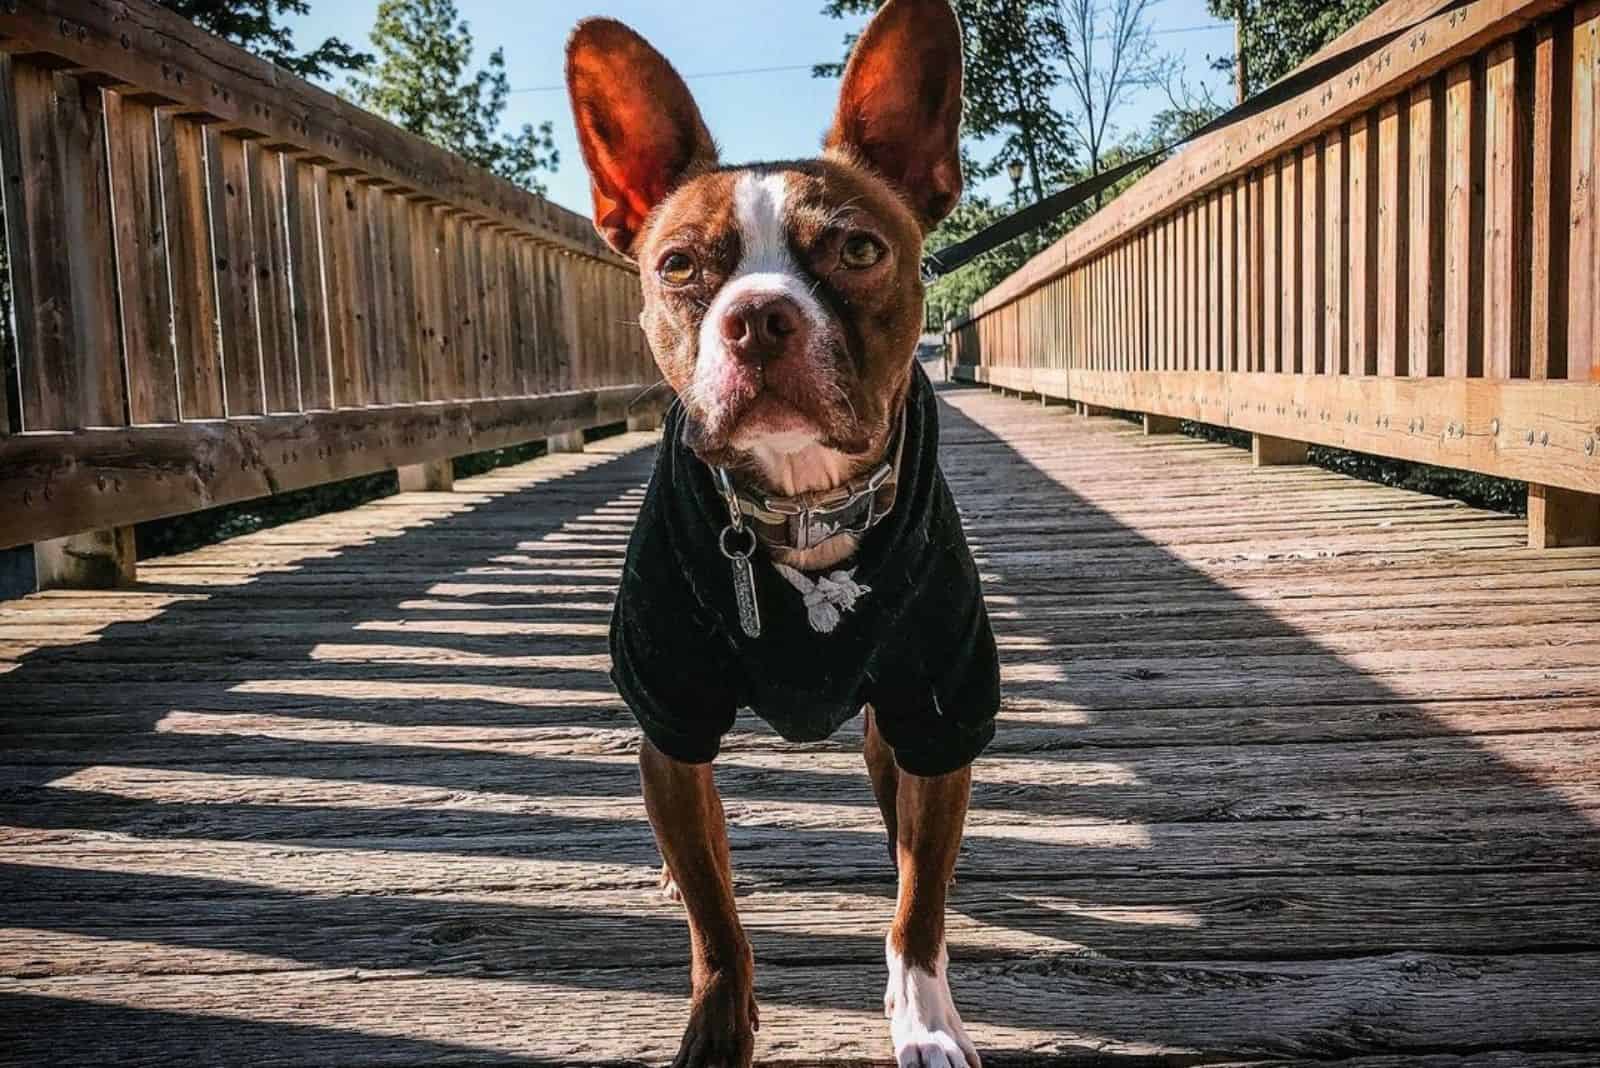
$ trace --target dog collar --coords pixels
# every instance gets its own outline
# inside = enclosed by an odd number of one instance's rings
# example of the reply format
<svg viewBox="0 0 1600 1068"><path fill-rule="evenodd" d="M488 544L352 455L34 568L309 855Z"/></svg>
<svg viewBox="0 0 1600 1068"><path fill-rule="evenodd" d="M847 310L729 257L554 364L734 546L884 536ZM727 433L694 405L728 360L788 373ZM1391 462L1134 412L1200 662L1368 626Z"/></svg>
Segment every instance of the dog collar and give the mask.
<svg viewBox="0 0 1600 1068"><path fill-rule="evenodd" d="M731 510L734 503L756 541L769 549L798 551L812 549L834 537L846 534L863 535L889 514L896 500L901 455L904 447L904 413L894 440L884 460L860 477L831 489L785 497L769 495L738 486L724 467L715 469L717 483L727 498Z"/></svg>

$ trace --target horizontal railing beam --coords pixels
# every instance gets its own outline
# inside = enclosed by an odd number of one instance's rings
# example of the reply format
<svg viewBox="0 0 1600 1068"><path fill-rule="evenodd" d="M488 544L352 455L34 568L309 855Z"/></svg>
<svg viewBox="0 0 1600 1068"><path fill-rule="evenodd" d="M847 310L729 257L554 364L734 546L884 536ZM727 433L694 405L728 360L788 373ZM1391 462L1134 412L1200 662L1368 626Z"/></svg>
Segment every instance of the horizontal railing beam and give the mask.
<svg viewBox="0 0 1600 1068"><path fill-rule="evenodd" d="M1580 382L1310 375L1190 371L1129 372L959 365L952 371L956 379L1126 411L1173 417L1275 437L1471 471L1600 495L1600 384Z"/></svg>
<svg viewBox="0 0 1600 1068"><path fill-rule="evenodd" d="M642 409L658 410L671 396L648 382L600 389L475 401L428 403L114 429L0 436L0 549L89 530L135 523L520 443L625 420Z"/></svg>

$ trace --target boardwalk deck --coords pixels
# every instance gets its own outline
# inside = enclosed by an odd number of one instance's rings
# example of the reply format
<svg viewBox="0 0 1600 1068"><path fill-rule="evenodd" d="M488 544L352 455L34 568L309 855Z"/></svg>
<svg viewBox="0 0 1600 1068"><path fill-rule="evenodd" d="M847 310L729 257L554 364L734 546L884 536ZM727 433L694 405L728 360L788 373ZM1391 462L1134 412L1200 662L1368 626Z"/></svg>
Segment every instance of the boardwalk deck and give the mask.
<svg viewBox="0 0 1600 1068"><path fill-rule="evenodd" d="M980 770L950 928L956 994L990 1063L1345 1063L1493 1068L1600 1064L1600 550L1524 551L1520 522L1302 467L1253 470L1237 450L969 390L945 392L945 461L985 574L1005 663L1004 727ZM458 483L457 493L405 495L143 566L137 590L43 595L0 607L0 1056L8 1064L664 1063L683 1017L685 935L677 908L653 896L655 859L632 768L633 731L605 677L604 624L629 522L649 468L650 438L634 434ZM884 1063L881 949L893 884L853 734L798 750L746 722L721 763L744 913L756 946L766 1063Z"/></svg>

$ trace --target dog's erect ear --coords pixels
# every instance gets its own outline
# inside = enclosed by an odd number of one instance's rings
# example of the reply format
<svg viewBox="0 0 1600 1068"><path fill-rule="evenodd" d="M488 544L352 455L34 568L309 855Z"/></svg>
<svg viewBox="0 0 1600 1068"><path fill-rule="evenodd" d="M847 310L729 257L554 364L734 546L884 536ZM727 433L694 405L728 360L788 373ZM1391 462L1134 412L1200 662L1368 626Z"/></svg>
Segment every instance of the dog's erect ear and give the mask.
<svg viewBox="0 0 1600 1068"><path fill-rule="evenodd" d="M843 150L866 162L895 184L929 229L953 209L962 190L959 144L962 99L962 44L960 27L949 0L887 0L856 43L845 70L837 114L825 141L826 148Z"/></svg>
<svg viewBox="0 0 1600 1068"><path fill-rule="evenodd" d="M566 63L568 89L582 154L590 174L596 230L619 252L629 256L648 213L684 178L716 164L716 148L686 85L668 61L632 29L615 20L596 18L581 21L568 41Z"/></svg>

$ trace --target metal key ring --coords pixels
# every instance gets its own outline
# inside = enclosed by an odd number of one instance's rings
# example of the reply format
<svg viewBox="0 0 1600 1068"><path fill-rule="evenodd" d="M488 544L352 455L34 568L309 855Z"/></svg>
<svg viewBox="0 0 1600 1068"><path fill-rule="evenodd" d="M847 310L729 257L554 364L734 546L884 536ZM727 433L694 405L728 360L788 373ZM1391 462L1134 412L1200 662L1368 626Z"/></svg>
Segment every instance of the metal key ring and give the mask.
<svg viewBox="0 0 1600 1068"><path fill-rule="evenodd" d="M730 525L723 527L719 536L719 549L724 556L731 560L748 560L753 556L758 544L758 540L753 530L747 527ZM745 535L749 540L748 548L741 552L730 549L728 539L729 533Z"/></svg>

